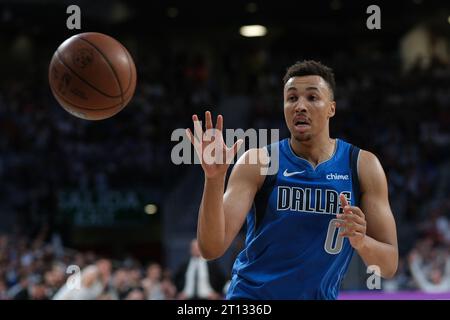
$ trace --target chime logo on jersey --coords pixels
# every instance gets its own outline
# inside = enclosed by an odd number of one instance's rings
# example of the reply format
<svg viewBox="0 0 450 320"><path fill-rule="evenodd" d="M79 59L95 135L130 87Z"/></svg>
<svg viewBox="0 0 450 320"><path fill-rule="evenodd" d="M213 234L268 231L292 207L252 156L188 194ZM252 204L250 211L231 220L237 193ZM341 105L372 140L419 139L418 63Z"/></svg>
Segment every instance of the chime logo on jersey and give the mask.
<svg viewBox="0 0 450 320"><path fill-rule="evenodd" d="M327 180L349 180L349 176L348 174L344 175L335 173L329 173L331 174L327 174L326 177Z"/></svg>
<svg viewBox="0 0 450 320"><path fill-rule="evenodd" d="M282 211L286 210L306 212L325 214L333 214L342 213L342 209L340 205L339 197L339 193L335 190L316 188L307 188L283 186L278 186L277 199L277 210ZM351 192L346 191L342 192L351 205Z"/></svg>

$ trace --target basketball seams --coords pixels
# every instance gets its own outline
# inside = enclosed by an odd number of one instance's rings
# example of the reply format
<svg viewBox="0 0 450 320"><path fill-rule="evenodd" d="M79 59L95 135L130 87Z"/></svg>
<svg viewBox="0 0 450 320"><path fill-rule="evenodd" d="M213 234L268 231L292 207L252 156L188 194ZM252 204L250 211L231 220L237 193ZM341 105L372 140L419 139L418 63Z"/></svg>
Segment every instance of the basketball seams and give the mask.
<svg viewBox="0 0 450 320"><path fill-rule="evenodd" d="M65 62L62 58L60 53L59 50L56 50L56 56L61 63L68 69L78 78L87 85L99 93L109 98L118 98L122 95L115 95L115 96L104 93L104 92L93 85L85 79L83 78L76 72L67 64Z"/></svg>
<svg viewBox="0 0 450 320"><path fill-rule="evenodd" d="M79 109L82 109L86 111L104 111L112 109L118 107L116 106L121 106L123 102L118 103L114 105L104 108L97 108L91 107L93 108L88 108L84 106L81 106L69 100L61 95L55 90L52 89L52 92L60 99Z"/></svg>
<svg viewBox="0 0 450 320"><path fill-rule="evenodd" d="M117 82L121 93L120 97L122 102L123 105L124 103L123 95L124 93L118 77L116 71L113 66L109 60L99 48L94 44L88 40L80 36L77 37L77 38L87 43L95 49L103 58L107 64L110 68L114 75L115 79Z"/></svg>

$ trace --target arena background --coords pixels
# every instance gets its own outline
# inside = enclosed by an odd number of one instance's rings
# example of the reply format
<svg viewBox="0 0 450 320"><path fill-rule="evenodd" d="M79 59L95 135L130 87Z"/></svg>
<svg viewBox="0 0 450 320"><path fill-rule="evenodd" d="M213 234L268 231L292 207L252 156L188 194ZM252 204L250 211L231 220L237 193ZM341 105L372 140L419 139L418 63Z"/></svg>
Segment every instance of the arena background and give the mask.
<svg viewBox="0 0 450 320"><path fill-rule="evenodd" d="M208 2L166 1L144 3L140 1L22 1L0 1L0 273L0 299L51 299L67 278L66 268L70 265L86 266L103 257L111 260L110 287L98 298L125 299L136 288L145 293L144 298L177 299L176 273L189 256L190 241L195 237L198 206L203 185L203 173L198 165L175 165L171 163L172 130L191 126L191 115L209 110L223 114L226 128L281 129L281 139L287 136L282 109L282 77L287 66L303 58L319 60L335 69L337 112L331 123L331 135L344 139L373 152L380 158L388 177L390 201L396 219L401 259L395 279L382 282L382 290L376 290L378 298L425 298L434 296L408 296L408 292L439 292L439 298L449 298L450 286L450 199L450 42L450 10L444 1L407 0L366 3L340 0L322 1L212 1ZM71 35L89 31L107 33L122 42L135 60L138 76L137 92L128 107L112 118L98 122L81 121L65 112L52 96L48 83L48 64L58 45ZM355 257L344 283L341 298L375 297L353 294L367 290L366 282L368 275L361 261ZM160 295L152 295L143 283L149 277L147 267L153 263L161 266ZM368 30L366 7L375 3L381 8L381 30ZM81 9L81 30L68 30L66 7L76 3ZM234 257L242 246L242 233L219 262L228 277ZM239 35L239 27L250 24L267 26L267 36L248 38Z"/></svg>

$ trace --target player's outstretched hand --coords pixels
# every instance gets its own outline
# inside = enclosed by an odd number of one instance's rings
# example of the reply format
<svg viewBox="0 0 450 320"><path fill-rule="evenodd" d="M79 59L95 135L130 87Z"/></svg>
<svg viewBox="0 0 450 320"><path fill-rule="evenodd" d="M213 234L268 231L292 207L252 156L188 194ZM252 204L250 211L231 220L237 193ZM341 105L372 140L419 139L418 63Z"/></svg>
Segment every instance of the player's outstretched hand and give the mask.
<svg viewBox="0 0 450 320"><path fill-rule="evenodd" d="M357 250L362 246L366 233L367 226L364 214L360 208L355 206L350 206L346 198L343 194L340 194L340 198L341 206L343 209L343 213L336 216L341 221L336 223L336 227L343 227L343 231L338 235L348 238L353 248Z"/></svg>
<svg viewBox="0 0 450 320"><path fill-rule="evenodd" d="M210 111L205 111L205 133L203 130L201 122L196 114L192 116L195 136L188 127L186 133L192 144L201 162L201 165L207 178L214 178L226 174L227 170L233 159L243 142L240 138L232 147L228 148L224 141L222 133L223 127L223 119L222 115L218 115L215 129L213 127L212 117Z"/></svg>

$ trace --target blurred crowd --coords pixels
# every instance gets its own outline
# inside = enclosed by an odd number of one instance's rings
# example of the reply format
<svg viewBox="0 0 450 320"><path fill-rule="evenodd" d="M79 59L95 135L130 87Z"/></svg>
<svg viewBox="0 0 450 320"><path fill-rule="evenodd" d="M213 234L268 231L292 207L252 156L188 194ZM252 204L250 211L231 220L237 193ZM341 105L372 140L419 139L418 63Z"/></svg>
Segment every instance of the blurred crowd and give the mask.
<svg viewBox="0 0 450 320"><path fill-rule="evenodd" d="M450 198L430 213L428 218L419 224L420 236L414 241L410 250L404 255L400 257L398 271L395 277L391 280L385 282L384 290L389 291L414 290L418 290L429 293L435 293L450 292L450 221L449 217L450 207Z"/></svg>
<svg viewBox="0 0 450 320"><path fill-rule="evenodd" d="M54 233L48 242L43 240L48 238L48 229L44 228L32 239L19 234L9 235L0 235L0 300L171 300L176 299L180 300L191 299L201 300L214 299L223 299L226 291L227 280L224 272L219 267L201 258L196 241L192 240L189 257L183 265L174 273L167 269L162 267L161 263L154 261L144 263L130 257L118 260L100 256L92 251L82 252L64 247L58 235ZM207 272L202 271L202 263L206 266Z"/></svg>

